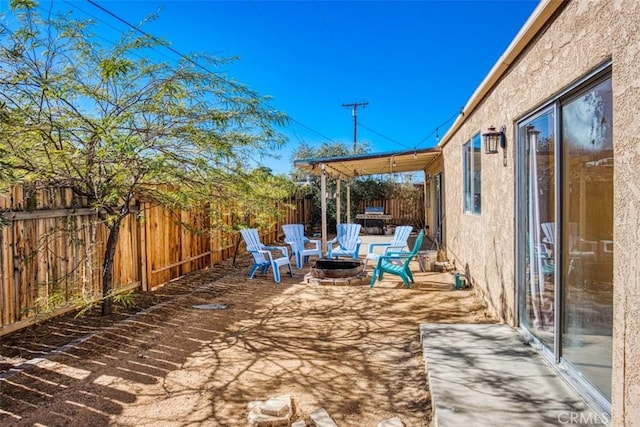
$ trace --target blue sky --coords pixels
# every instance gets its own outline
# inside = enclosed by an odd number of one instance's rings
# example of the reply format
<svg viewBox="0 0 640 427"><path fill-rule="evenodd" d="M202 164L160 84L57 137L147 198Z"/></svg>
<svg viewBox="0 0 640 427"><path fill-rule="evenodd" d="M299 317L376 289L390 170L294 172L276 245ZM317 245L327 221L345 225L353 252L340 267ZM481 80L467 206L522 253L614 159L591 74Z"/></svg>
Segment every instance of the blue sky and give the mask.
<svg viewBox="0 0 640 427"><path fill-rule="evenodd" d="M343 103L368 102L367 107L358 109L358 141L368 141L374 153L434 147L438 136L445 133L455 116L507 47L537 5L538 1L275 1L94 1L129 22L137 25L149 14L158 12L158 19L142 26L145 31L170 42L173 49L185 54L204 51L221 56L239 56L238 60L217 70L263 94L272 96L270 105L288 114L293 120L282 131L290 140L279 153L281 160L266 159L261 161L275 172L288 172L292 167L290 154L302 140L314 146L327 141L341 141L353 146L353 120L350 108L342 107ZM125 25L86 1L59 1L57 6L73 10L78 17L93 17L107 34L115 29L125 30ZM165 60L176 56L167 50Z"/></svg>

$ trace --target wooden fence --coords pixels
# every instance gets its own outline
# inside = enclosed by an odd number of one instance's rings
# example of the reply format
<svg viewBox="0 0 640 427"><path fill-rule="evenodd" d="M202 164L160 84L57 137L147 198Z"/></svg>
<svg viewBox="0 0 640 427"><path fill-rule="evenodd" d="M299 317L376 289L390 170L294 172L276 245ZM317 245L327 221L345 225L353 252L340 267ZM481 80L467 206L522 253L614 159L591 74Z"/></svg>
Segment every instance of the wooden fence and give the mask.
<svg viewBox="0 0 640 427"><path fill-rule="evenodd" d="M95 211L88 208L85 201L74 196L69 190L59 189L31 193L18 186L0 197L0 210L8 224L0 229L0 336L29 325L39 319L73 309L73 304L80 298L92 298L101 293L101 270L108 229L97 219ZM114 268L114 288L150 290L170 280L193 271L213 266L233 256L235 245L234 235L226 231L226 227L214 226L205 208L196 212L172 213L160 208L140 203L133 214L126 218L121 227ZM262 230L263 242L268 243L279 240L282 223L309 223L312 207L311 200L297 195L282 204L294 207L274 206L285 209L284 218L268 230ZM230 215L222 216L230 227Z"/></svg>
<svg viewBox="0 0 640 427"><path fill-rule="evenodd" d="M108 230L98 219L94 210L87 207L87 202L64 189L30 192L20 187L15 187L0 197L0 212L7 223L0 231L0 336L29 325L39 319L71 310L79 298L92 298L101 293L101 271ZM198 211L173 213L141 202L133 213L122 224L114 263L114 288L122 290L133 289L151 290L173 279L194 271L210 267L234 256L236 236L227 231L231 225L230 214L222 214L222 224L214 224L206 207ZM284 216L279 222L274 218L272 228L261 231L261 237L266 244L282 239L281 225L285 223L302 223L311 233L311 220L314 209L312 199L297 195L273 208L284 210ZM421 201L392 199L368 202L366 206L382 206L386 214L392 215L391 223L421 226L424 216ZM360 212L364 212L365 204L361 203Z"/></svg>

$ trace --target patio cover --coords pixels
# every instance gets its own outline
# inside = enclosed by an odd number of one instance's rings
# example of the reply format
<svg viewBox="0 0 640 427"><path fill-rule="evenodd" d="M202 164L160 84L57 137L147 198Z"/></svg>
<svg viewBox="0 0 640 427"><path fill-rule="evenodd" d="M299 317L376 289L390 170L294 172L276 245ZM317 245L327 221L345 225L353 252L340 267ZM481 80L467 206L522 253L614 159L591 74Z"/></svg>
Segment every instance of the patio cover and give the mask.
<svg viewBox="0 0 640 427"><path fill-rule="evenodd" d="M302 159L294 161L294 166L310 174L322 175L322 165L326 165L324 169L327 175L345 179L361 176L424 171L441 153L440 148L431 148L427 149L372 154L364 154L325 158Z"/></svg>
<svg viewBox="0 0 640 427"><path fill-rule="evenodd" d="M427 149L371 154L364 154L324 158L315 158L295 160L293 166L309 174L321 176L321 187L322 194L326 194L326 176L337 178L338 196L340 193L340 180L371 175L401 173L423 171L425 175L425 194L426 192L426 170L441 154L441 149L436 147ZM326 199L322 198L322 237L323 251L326 247L327 237ZM347 218L350 218L350 191L347 187ZM338 199L337 208L337 217L340 218L340 204Z"/></svg>

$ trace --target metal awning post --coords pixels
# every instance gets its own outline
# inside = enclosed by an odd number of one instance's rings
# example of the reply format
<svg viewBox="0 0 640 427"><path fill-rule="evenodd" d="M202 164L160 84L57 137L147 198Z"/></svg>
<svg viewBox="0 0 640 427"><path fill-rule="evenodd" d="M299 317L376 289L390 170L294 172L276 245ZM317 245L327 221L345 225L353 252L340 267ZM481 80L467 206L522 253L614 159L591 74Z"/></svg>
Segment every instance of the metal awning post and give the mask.
<svg viewBox="0 0 640 427"><path fill-rule="evenodd" d="M339 224L342 222L341 219L341 179L337 177L336 188L336 223Z"/></svg>
<svg viewBox="0 0 640 427"><path fill-rule="evenodd" d="M346 210L346 222L349 223L351 222L351 180L349 180L347 185L346 202L347 203Z"/></svg>
<svg viewBox="0 0 640 427"><path fill-rule="evenodd" d="M323 255L327 244L327 204L326 171L326 166L323 162L320 167L321 167L321 221L322 231L321 229L322 237L322 247Z"/></svg>
<svg viewBox="0 0 640 427"><path fill-rule="evenodd" d="M429 203L428 196L429 194L427 190L428 180L428 174L426 169L424 170L423 171L424 175L423 184L423 197L424 219L424 224L425 234L429 235L429 234L426 229L428 226L428 210Z"/></svg>

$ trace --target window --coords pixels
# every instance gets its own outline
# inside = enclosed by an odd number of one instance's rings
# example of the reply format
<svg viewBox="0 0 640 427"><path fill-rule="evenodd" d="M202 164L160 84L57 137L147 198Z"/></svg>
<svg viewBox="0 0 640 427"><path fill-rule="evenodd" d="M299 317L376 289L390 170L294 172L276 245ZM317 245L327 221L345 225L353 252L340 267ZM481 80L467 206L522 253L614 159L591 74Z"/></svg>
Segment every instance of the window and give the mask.
<svg viewBox="0 0 640 427"><path fill-rule="evenodd" d="M464 202L464 212L476 214L480 214L481 210L481 137L479 132L463 145L463 180Z"/></svg>

